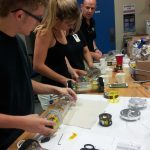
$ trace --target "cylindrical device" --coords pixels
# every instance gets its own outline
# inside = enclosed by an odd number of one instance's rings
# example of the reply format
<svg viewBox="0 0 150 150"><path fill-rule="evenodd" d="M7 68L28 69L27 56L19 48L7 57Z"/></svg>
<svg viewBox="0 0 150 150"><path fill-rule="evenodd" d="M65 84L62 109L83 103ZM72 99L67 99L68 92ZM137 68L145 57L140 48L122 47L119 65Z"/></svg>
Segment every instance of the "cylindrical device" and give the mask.
<svg viewBox="0 0 150 150"><path fill-rule="evenodd" d="M98 78L99 88L99 92L104 92L104 82L102 77L100 77Z"/></svg>
<svg viewBox="0 0 150 150"><path fill-rule="evenodd" d="M73 84L71 80L68 80L67 83L67 87L73 89Z"/></svg>
<svg viewBox="0 0 150 150"><path fill-rule="evenodd" d="M112 125L112 115L108 113L103 113L99 115L99 124L102 126L107 127L111 125Z"/></svg>

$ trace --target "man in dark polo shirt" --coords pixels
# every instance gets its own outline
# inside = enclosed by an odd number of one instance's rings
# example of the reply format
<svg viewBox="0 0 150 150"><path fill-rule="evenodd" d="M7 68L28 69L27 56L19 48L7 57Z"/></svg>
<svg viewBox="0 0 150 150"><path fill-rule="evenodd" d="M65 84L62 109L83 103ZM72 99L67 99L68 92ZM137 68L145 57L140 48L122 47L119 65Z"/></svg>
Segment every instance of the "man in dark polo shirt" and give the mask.
<svg viewBox="0 0 150 150"><path fill-rule="evenodd" d="M81 3L82 17L83 15L81 27L80 29L85 37L86 41L92 57L95 61L99 61L99 60L102 56L102 52L97 48L95 40L96 38L95 22L96 21L92 18L95 11L96 5L96 0L83 0L82 5Z"/></svg>

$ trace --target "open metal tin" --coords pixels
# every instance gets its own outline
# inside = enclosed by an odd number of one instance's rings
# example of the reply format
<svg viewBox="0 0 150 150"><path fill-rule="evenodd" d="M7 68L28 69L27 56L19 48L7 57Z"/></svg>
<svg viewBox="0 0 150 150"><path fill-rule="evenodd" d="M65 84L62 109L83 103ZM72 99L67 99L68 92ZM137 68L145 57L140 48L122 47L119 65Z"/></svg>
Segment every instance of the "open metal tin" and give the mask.
<svg viewBox="0 0 150 150"><path fill-rule="evenodd" d="M147 107L147 100L146 99L138 98L131 98L129 101L129 106L128 104L129 108L134 109L142 109Z"/></svg>
<svg viewBox="0 0 150 150"><path fill-rule="evenodd" d="M124 109L120 111L120 117L125 120L130 121L135 121L140 119L140 115L141 115L140 111L135 109Z"/></svg>
<svg viewBox="0 0 150 150"><path fill-rule="evenodd" d="M112 115L108 113L103 113L99 115L99 124L104 127L108 127L108 126L112 125Z"/></svg>

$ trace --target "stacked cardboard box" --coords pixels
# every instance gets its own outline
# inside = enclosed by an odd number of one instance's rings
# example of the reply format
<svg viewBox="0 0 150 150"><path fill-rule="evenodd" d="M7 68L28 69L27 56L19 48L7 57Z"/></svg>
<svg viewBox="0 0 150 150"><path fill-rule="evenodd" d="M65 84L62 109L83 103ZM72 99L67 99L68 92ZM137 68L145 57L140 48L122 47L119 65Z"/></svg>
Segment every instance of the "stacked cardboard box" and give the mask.
<svg viewBox="0 0 150 150"><path fill-rule="evenodd" d="M137 80L143 81L148 80L150 80L150 60L143 60L145 61L141 60L136 60L136 67L134 69L134 79ZM128 42L127 53L131 60L133 58L132 55L132 46L134 42L141 39L142 38L149 38L149 36L147 35L142 35L138 36L133 36L131 40L129 41Z"/></svg>
<svg viewBox="0 0 150 150"><path fill-rule="evenodd" d="M150 60L143 61L137 60L139 61L136 61L135 75L135 79L138 80L143 80L141 81L150 80Z"/></svg>

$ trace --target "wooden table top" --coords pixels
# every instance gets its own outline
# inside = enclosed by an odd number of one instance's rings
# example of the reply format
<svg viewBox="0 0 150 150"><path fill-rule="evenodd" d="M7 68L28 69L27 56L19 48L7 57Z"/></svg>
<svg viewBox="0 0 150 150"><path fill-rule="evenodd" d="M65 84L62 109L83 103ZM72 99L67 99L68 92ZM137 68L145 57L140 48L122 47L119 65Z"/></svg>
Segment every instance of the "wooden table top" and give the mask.
<svg viewBox="0 0 150 150"><path fill-rule="evenodd" d="M150 96L150 82L142 84L136 83L134 83L134 81L130 75L129 70L128 68L125 68L124 71L126 74L126 81L128 84L128 88L111 88L111 89L106 86L105 89L106 90L117 90L119 92L119 96L134 97L145 97L149 98ZM29 132L26 132L20 136L8 149L9 150L15 150L17 149L17 145L18 141L22 140L23 139L27 139L32 138L36 135ZM115 71L112 76L112 78L111 83L115 82L115 73L116 75ZM45 112L41 115L43 115L47 112ZM99 94L101 93L97 93L95 94Z"/></svg>
<svg viewBox="0 0 150 150"><path fill-rule="evenodd" d="M131 76L129 72L129 68L124 68L124 71L126 75L126 83L128 83L128 88L111 88L112 90L116 90L118 91L120 96L135 97L150 97L150 91L148 91L148 87L150 87L150 81L149 83L145 83L141 84L133 82L135 81ZM116 73L114 72L112 76L111 84L112 83L116 82L115 81L115 77ZM111 90L110 89L110 88L107 87L107 89Z"/></svg>

